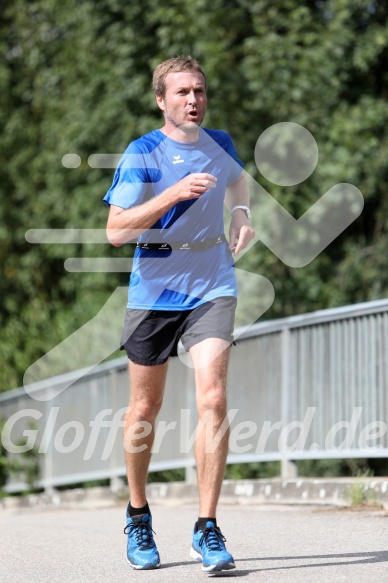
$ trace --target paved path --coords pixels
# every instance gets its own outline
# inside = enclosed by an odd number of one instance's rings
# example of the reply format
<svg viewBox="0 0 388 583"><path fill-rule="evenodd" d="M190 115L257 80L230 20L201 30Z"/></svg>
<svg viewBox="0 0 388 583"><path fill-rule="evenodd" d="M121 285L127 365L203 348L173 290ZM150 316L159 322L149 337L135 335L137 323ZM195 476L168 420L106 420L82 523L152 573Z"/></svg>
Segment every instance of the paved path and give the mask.
<svg viewBox="0 0 388 583"><path fill-rule="evenodd" d="M209 578L188 555L192 527L196 514L196 506L153 506L154 529L163 565L158 571L134 572L127 565L125 557L125 538L123 530L124 503L112 508L86 510L82 509L70 510L61 509L5 511L0 513L0 583L120 583L129 581L183 583L203 581ZM383 512L362 512L314 507L280 506L223 506L219 513L219 523L227 539L227 546L236 558L236 569L222 574L222 578L232 577L234 581L275 583L341 583L383 583L388 581L388 514Z"/></svg>

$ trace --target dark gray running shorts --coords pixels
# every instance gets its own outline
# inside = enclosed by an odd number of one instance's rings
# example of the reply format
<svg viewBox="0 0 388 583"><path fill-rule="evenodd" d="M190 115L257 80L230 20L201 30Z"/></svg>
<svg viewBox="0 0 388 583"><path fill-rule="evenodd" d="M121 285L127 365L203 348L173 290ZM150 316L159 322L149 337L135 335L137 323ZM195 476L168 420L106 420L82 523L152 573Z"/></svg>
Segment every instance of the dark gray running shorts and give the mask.
<svg viewBox="0 0 388 583"><path fill-rule="evenodd" d="M196 344L207 338L221 338L233 344L233 333L236 305L237 301L235 297L229 296L217 298L190 310L176 311L127 309L123 332L121 339L121 349L125 349L129 359L135 363L149 366L162 364L167 361L170 356L177 356L178 343L180 339L186 351Z"/></svg>

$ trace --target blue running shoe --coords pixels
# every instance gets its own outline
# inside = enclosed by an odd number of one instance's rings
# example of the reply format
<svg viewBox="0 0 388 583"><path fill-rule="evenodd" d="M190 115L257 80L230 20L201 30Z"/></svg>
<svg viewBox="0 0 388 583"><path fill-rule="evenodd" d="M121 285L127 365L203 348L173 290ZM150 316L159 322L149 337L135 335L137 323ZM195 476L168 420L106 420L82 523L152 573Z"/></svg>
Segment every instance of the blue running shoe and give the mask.
<svg viewBox="0 0 388 583"><path fill-rule="evenodd" d="M127 524L124 530L124 534L128 535L127 548L127 560L130 566L134 569L152 569L160 567L160 557L153 538L152 522L152 518L150 514L143 514L131 517L126 515Z"/></svg>
<svg viewBox="0 0 388 583"><path fill-rule="evenodd" d="M226 550L225 545L226 540L221 531L212 521L207 521L205 531L198 530L197 523L194 527L192 546L190 550L190 556L197 561L202 563L202 571L212 573L235 568L234 560L231 554Z"/></svg>

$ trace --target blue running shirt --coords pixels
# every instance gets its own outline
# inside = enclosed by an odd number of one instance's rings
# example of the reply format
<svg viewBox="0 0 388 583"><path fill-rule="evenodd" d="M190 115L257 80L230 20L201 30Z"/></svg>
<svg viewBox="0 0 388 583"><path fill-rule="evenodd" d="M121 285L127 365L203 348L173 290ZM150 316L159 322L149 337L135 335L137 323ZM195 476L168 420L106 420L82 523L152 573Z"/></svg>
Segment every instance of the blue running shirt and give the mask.
<svg viewBox="0 0 388 583"><path fill-rule="evenodd" d="M182 242L201 242L220 236L224 231L223 213L225 190L240 177L242 165L231 139L227 133L218 130L200 129L199 138L195 143L183 143L172 140L159 130L155 130L132 142L125 151L116 170L112 185L103 200L108 206L112 204L125 209L139 205L158 195L191 173L209 173L217 177L216 186L197 199L179 202L138 238L139 242L157 243ZM128 294L128 308L160 310L187 310L220 296L237 296L233 257L226 241L205 250L173 250L169 253L136 248Z"/></svg>

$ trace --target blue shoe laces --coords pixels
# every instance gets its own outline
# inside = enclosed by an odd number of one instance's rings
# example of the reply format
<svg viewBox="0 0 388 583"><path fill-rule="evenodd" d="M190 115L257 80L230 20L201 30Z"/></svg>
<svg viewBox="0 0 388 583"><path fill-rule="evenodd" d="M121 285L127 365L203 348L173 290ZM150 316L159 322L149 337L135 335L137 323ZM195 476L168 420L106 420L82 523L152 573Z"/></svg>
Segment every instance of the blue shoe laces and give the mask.
<svg viewBox="0 0 388 583"><path fill-rule="evenodd" d="M199 542L199 546L202 546L203 541L210 551L224 550L225 547L223 543L226 542L226 538L222 534L218 527L206 527L202 536Z"/></svg>
<svg viewBox="0 0 388 583"><path fill-rule="evenodd" d="M124 527L124 534L128 535L134 533L135 538L138 546L141 550L153 549L155 544L151 533L156 534L148 523L141 522L137 523L132 522Z"/></svg>

